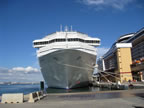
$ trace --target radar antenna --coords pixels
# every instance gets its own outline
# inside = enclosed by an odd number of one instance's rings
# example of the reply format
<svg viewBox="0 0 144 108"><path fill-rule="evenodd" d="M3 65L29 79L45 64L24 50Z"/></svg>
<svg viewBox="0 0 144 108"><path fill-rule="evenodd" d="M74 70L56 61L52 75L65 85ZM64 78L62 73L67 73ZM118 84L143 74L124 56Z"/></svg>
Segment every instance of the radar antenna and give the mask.
<svg viewBox="0 0 144 108"><path fill-rule="evenodd" d="M65 26L65 32L68 32L68 26Z"/></svg>

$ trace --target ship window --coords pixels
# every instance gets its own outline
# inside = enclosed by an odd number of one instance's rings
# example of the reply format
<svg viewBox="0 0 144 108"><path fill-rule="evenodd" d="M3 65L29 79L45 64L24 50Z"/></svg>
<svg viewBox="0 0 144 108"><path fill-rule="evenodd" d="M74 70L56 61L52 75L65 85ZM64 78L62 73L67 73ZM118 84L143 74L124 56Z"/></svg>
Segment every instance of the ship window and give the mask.
<svg viewBox="0 0 144 108"><path fill-rule="evenodd" d="M71 38L69 38L68 41L73 41L73 39Z"/></svg>
<svg viewBox="0 0 144 108"><path fill-rule="evenodd" d="M48 44L48 41L43 42L46 44Z"/></svg>
<svg viewBox="0 0 144 108"><path fill-rule="evenodd" d="M86 43L90 43L90 41L89 40L85 40Z"/></svg>
<svg viewBox="0 0 144 108"><path fill-rule="evenodd" d="M91 40L85 40L85 43L99 43L99 41Z"/></svg>
<svg viewBox="0 0 144 108"><path fill-rule="evenodd" d="M72 39L72 41L75 41L75 39Z"/></svg>
<svg viewBox="0 0 144 108"><path fill-rule="evenodd" d="M59 42L59 39L56 39L56 42Z"/></svg>
<svg viewBox="0 0 144 108"><path fill-rule="evenodd" d="M49 43L52 43L52 40L50 40Z"/></svg>
<svg viewBox="0 0 144 108"><path fill-rule="evenodd" d="M66 39L62 39L62 41L66 41Z"/></svg>
<svg viewBox="0 0 144 108"><path fill-rule="evenodd" d="M83 40L81 39L78 40L81 42L83 42Z"/></svg>
<svg viewBox="0 0 144 108"><path fill-rule="evenodd" d="M61 42L66 41L66 39L56 39L57 42Z"/></svg>
<svg viewBox="0 0 144 108"><path fill-rule="evenodd" d="M69 37L68 41L72 41L71 37L70 39Z"/></svg>
<svg viewBox="0 0 144 108"><path fill-rule="evenodd" d="M84 42L84 40L79 38L69 38L68 41L75 41Z"/></svg>
<svg viewBox="0 0 144 108"><path fill-rule="evenodd" d="M34 45L37 45L39 43L35 42Z"/></svg>

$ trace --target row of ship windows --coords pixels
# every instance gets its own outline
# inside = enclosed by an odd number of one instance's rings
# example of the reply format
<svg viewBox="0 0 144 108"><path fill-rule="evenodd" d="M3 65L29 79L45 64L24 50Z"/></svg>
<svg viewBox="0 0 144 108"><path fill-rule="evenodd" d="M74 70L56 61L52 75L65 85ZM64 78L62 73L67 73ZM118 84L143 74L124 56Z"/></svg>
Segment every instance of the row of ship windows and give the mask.
<svg viewBox="0 0 144 108"><path fill-rule="evenodd" d="M137 44L137 45L132 48L143 47L144 47L144 41Z"/></svg>
<svg viewBox="0 0 144 108"><path fill-rule="evenodd" d="M142 35L144 35L144 31L141 32L129 40L128 42L132 42L134 40L138 37Z"/></svg>
<svg viewBox="0 0 144 108"><path fill-rule="evenodd" d="M66 41L66 39L52 39L54 40L40 42L34 42L34 45L36 45L49 44L55 42L62 42ZM67 41L76 41L88 43L99 43L101 41L95 40L85 40L77 38L71 38L67 39Z"/></svg>

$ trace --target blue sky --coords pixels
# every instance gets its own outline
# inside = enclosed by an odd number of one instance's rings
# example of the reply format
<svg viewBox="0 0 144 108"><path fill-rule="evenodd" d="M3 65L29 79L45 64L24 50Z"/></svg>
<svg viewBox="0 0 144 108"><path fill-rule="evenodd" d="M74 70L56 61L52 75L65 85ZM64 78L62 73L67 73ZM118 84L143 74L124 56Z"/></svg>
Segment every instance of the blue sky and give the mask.
<svg viewBox="0 0 144 108"><path fill-rule="evenodd" d="M32 47L32 41L43 37L48 34L59 30L59 26L62 24L63 26L67 25L69 26L73 25L73 29L87 34L93 37L97 37L101 39L101 45L98 49L99 56L106 52L111 46L118 37L124 34L135 32L144 27L144 0L0 0L0 81L36 81L43 80L39 71L38 61L35 52L37 50Z"/></svg>

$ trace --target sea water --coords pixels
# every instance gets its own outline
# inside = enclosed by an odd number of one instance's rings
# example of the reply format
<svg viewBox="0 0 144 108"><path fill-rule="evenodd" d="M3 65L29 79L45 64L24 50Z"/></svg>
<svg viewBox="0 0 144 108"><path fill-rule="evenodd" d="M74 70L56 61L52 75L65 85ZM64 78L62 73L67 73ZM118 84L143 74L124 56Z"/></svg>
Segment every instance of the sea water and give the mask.
<svg viewBox="0 0 144 108"><path fill-rule="evenodd" d="M12 85L4 84L0 84L0 96L5 93L22 93L27 94L32 92L39 91L40 89L40 84L10 84ZM109 90L106 88L90 87L79 88L66 90L66 89L49 88L48 89L46 85L45 87L45 91L48 93L66 93L81 92L91 92L100 91Z"/></svg>
<svg viewBox="0 0 144 108"><path fill-rule="evenodd" d="M0 84L0 96L5 93L19 93L28 94L32 92L39 91L40 89L40 84L9 84L11 85L7 84ZM63 89L51 88L47 88L46 84L45 86L45 91L48 93L67 93L82 92L92 92L99 91L103 91L112 90L108 88L90 87L86 87L73 89L67 89L69 90Z"/></svg>
<svg viewBox="0 0 144 108"><path fill-rule="evenodd" d="M39 84L9 84L11 85L7 84L0 84L0 96L5 93L22 93L27 94L35 91L39 91L40 89L40 88Z"/></svg>

